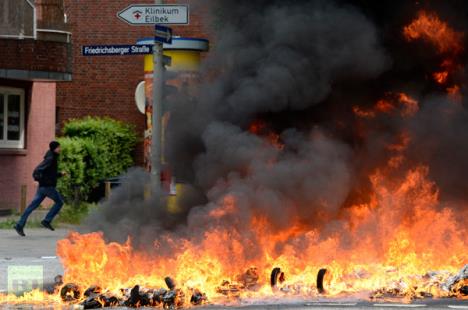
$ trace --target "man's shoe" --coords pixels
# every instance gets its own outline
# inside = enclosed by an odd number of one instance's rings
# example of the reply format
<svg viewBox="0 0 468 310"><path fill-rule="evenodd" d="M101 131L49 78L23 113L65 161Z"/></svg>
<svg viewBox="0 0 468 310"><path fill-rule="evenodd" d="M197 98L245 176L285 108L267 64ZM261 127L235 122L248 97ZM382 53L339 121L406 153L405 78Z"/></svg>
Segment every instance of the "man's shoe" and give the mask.
<svg viewBox="0 0 468 310"><path fill-rule="evenodd" d="M41 221L42 226L43 226L48 229L52 231L54 231L55 230L48 221L42 220L44 221Z"/></svg>
<svg viewBox="0 0 468 310"><path fill-rule="evenodd" d="M23 230L23 227L22 227L17 224L14 227L15 230L18 234L19 235L23 237L25 237L26 236Z"/></svg>

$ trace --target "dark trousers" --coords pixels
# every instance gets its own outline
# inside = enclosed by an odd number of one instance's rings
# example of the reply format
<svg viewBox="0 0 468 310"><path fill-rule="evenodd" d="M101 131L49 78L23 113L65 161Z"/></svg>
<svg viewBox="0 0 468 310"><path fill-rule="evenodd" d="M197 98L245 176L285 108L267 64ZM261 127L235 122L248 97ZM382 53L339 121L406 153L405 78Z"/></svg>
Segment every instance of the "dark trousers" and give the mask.
<svg viewBox="0 0 468 310"><path fill-rule="evenodd" d="M19 227L24 227L29 216L33 211L39 207L43 200L47 197L53 200L55 203L46 216L44 220L50 223L59 212L64 204L63 200L61 196L58 192L55 187L39 187L32 201L26 209L22 215L18 223Z"/></svg>

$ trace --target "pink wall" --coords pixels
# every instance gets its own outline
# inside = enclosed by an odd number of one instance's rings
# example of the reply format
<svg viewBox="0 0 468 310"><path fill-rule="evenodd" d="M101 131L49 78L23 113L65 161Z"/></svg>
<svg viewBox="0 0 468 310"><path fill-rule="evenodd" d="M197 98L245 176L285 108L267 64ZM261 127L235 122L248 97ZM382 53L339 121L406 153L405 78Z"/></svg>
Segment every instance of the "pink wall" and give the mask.
<svg viewBox="0 0 468 310"><path fill-rule="evenodd" d="M56 83L48 82L34 82L31 89L26 91L30 96L30 104L27 104L27 109L25 117L26 122L25 145L25 152L17 152L9 155L6 150L0 149L0 209L12 208L13 209L19 209L20 205L20 192L22 184L27 184L28 204L37 189L37 185L33 182L31 174L36 165L41 161L50 141L54 139L55 131Z"/></svg>

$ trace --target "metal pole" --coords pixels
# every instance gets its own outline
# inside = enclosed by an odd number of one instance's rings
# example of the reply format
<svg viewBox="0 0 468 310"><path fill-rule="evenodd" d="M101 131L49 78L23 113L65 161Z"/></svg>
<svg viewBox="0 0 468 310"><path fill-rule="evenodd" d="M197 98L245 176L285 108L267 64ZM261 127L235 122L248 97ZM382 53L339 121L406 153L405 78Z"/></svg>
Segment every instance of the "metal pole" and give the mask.
<svg viewBox="0 0 468 310"><path fill-rule="evenodd" d="M21 185L21 194L20 209L20 213L23 213L25 211L27 202L27 185Z"/></svg>
<svg viewBox="0 0 468 310"><path fill-rule="evenodd" d="M163 58L163 44L158 42L154 41L153 56L153 95L152 118L152 131L151 154L151 166L152 182L155 190L161 189L161 152L162 118L162 103L163 93L162 95L164 81L163 76L163 66L162 62ZM162 0L155 0L155 4L162 4Z"/></svg>
<svg viewBox="0 0 468 310"><path fill-rule="evenodd" d="M161 172L161 133L162 125L161 127L162 117L162 101L163 79L162 75L163 73L162 57L163 53L163 44L155 41L153 56L153 102L152 125L153 125L152 134L151 169L154 185L158 188L162 187L160 178Z"/></svg>

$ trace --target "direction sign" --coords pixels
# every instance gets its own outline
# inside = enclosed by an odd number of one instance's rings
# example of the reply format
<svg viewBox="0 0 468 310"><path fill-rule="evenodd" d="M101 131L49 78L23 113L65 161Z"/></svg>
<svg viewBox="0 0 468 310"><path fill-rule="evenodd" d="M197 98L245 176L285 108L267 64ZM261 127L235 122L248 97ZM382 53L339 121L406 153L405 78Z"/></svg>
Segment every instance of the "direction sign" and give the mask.
<svg viewBox="0 0 468 310"><path fill-rule="evenodd" d="M155 25L155 41L162 42L162 43L171 44L172 42L172 30L171 28L159 25Z"/></svg>
<svg viewBox="0 0 468 310"><path fill-rule="evenodd" d="M153 45L94 45L90 46L82 46L82 56L114 56L118 55L122 56L131 55L144 55L153 53Z"/></svg>
<svg viewBox="0 0 468 310"><path fill-rule="evenodd" d="M118 18L131 25L167 24L189 24L189 9L188 5L170 5L168 4L162 5L134 4L117 13Z"/></svg>

